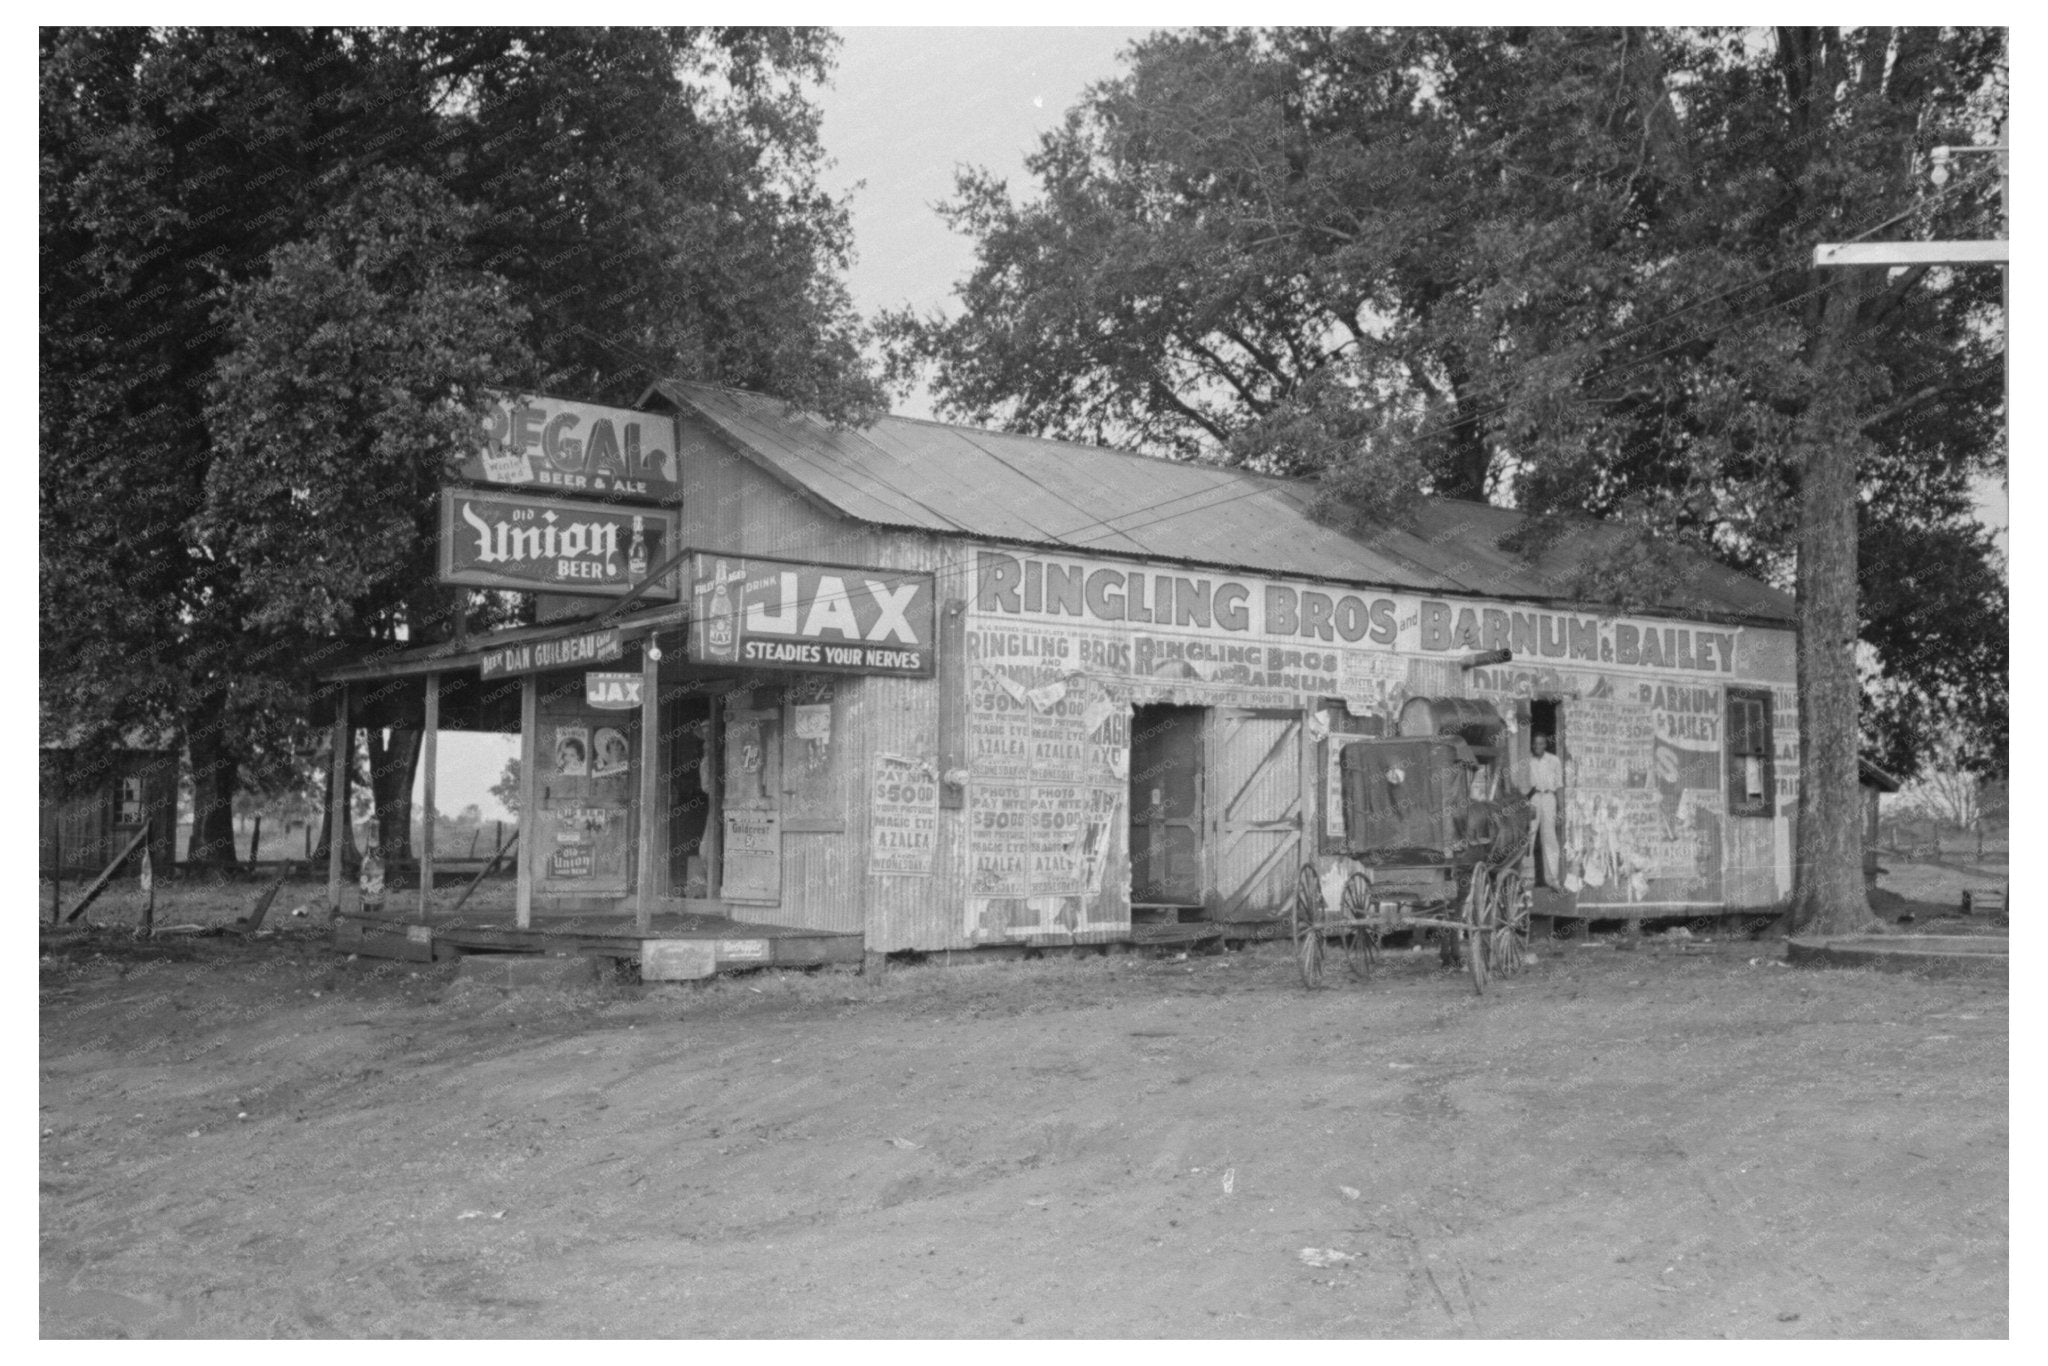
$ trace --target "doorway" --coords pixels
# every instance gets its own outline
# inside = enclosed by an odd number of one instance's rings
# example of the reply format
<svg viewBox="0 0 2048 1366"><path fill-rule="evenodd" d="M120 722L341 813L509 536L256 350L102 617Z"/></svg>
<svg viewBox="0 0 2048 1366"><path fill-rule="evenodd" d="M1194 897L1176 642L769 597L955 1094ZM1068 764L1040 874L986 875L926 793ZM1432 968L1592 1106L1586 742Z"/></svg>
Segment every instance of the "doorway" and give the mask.
<svg viewBox="0 0 2048 1366"><path fill-rule="evenodd" d="M1149 908L1201 907L1203 900L1203 846L1205 708L1142 704L1134 708L1131 723L1130 780L1130 816L1131 898L1134 914Z"/></svg>
<svg viewBox="0 0 2048 1366"><path fill-rule="evenodd" d="M665 794L668 826L668 886L672 895L693 899L707 899L717 884L716 845L712 816L716 783L716 751L713 745L712 704L709 695L676 690L663 695L664 726L668 739Z"/></svg>
<svg viewBox="0 0 2048 1366"><path fill-rule="evenodd" d="M1547 738L1549 753L1556 756L1562 772L1566 760L1563 728L1564 710L1557 697L1536 697L1528 703L1527 723L1520 748L1517 781L1524 791L1530 787L1529 764L1533 754L1529 738L1541 734ZM1525 869L1528 886L1553 891L1559 890L1545 874L1536 841L1533 837ZM1564 837L1566 802L1564 791L1560 787L1555 800L1553 831L1562 849ZM1557 862L1562 867L1561 854Z"/></svg>
<svg viewBox="0 0 2048 1366"><path fill-rule="evenodd" d="M1306 800L1305 715L1296 711L1142 705L1133 709L1130 790L1131 899L1134 919L1262 920L1282 913L1294 887L1304 850Z"/></svg>

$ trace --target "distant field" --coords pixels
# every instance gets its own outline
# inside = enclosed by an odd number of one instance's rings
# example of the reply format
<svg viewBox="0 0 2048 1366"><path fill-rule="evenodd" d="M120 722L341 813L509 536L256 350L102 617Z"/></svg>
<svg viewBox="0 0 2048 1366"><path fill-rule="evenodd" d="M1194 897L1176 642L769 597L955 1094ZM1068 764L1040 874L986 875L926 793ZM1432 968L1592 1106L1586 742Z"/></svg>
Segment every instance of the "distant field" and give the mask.
<svg viewBox="0 0 2048 1366"><path fill-rule="evenodd" d="M1956 855L1945 857L1939 862L1908 859L1881 848L1877 859L1883 871L1878 880L1878 889L1922 906L1951 910L1958 909L1964 889L1988 889L2005 885L2009 878L2009 862L2003 857L1981 861Z"/></svg>
<svg viewBox="0 0 2048 1366"><path fill-rule="evenodd" d="M312 842L318 838L317 829L309 836L305 827L287 828L280 823L265 821L259 833L246 822L236 822L235 839L238 856L247 861L252 833L258 834L257 858L259 862L305 860ZM516 830L516 822L486 822L474 827L443 824L437 830L435 853L440 858L489 857L500 838L509 840ZM191 824L183 821L178 828L175 847L181 860L189 845ZM421 847L422 827L416 822L413 833L415 851ZM359 845L367 831L367 826L357 827Z"/></svg>

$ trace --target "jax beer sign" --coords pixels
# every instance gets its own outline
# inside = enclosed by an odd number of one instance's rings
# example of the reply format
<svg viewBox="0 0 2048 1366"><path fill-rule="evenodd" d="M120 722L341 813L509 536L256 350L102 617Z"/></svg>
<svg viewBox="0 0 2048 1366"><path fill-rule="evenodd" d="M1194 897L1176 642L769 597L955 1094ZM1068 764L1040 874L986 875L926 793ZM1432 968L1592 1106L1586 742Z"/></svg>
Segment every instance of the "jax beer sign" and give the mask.
<svg viewBox="0 0 2048 1366"><path fill-rule="evenodd" d="M689 656L693 662L761 668L928 677L934 675L934 578L926 573L698 553L692 556L692 591Z"/></svg>
<svg viewBox="0 0 2048 1366"><path fill-rule="evenodd" d="M461 459L457 477L472 482L670 500L680 495L675 419L671 416L545 397L499 393L485 419L482 443Z"/></svg>
<svg viewBox="0 0 2048 1366"><path fill-rule="evenodd" d="M678 521L675 511L551 498L531 494L442 489L439 556L440 582L465 586L595 596L623 596L646 578L649 570L673 553ZM650 598L674 600L677 591L666 583L649 591Z"/></svg>

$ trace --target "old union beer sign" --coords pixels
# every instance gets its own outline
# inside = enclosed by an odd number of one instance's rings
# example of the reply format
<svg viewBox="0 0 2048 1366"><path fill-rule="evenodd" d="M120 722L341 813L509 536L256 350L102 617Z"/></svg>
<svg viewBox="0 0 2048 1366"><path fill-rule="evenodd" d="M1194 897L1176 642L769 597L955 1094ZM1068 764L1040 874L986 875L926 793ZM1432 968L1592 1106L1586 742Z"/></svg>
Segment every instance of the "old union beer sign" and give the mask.
<svg viewBox="0 0 2048 1366"><path fill-rule="evenodd" d="M678 527L674 511L549 498L530 494L443 489L440 526L440 582L464 586L596 596L623 596L646 578L648 572L671 554ZM672 599L678 594L667 584L649 590L649 597Z"/></svg>
<svg viewBox="0 0 2048 1366"><path fill-rule="evenodd" d="M482 445L464 456L456 474L470 482L673 500L679 491L676 427L672 416L539 396L523 397L499 393L485 419Z"/></svg>
<svg viewBox="0 0 2048 1366"><path fill-rule="evenodd" d="M932 574L697 553L693 557L689 658L694 662L768 668L928 677L934 672L934 582Z"/></svg>

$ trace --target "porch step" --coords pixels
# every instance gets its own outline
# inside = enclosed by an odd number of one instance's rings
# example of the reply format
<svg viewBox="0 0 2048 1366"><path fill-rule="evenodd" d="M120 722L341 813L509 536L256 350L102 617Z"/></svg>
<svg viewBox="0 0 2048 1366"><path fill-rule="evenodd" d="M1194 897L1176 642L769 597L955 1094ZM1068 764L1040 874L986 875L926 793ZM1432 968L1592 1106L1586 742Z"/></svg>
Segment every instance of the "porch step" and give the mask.
<svg viewBox="0 0 2048 1366"><path fill-rule="evenodd" d="M1211 922L1165 923L1140 923L1134 917L1130 938L1133 943L1152 945L1171 944L1194 944L1224 938L1226 926Z"/></svg>

